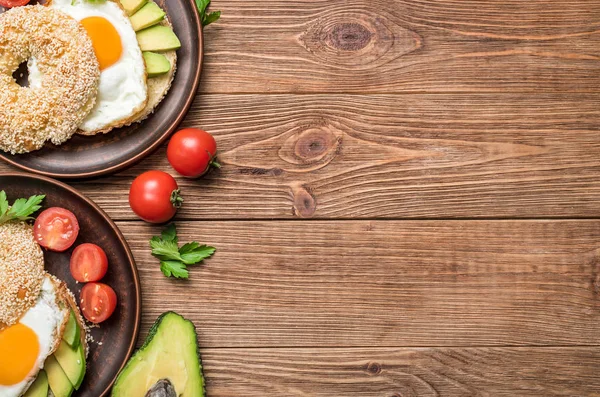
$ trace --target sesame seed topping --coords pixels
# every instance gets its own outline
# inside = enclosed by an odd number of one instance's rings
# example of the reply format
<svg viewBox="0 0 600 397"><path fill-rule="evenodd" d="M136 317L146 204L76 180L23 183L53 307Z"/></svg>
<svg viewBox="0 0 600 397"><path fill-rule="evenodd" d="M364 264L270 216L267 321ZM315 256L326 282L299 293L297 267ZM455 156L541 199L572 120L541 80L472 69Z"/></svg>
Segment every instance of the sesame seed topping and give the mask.
<svg viewBox="0 0 600 397"><path fill-rule="evenodd" d="M10 222L0 226L0 329L14 324L35 302L40 292L44 276L44 260L42 250L34 239L31 226L23 222Z"/></svg>
<svg viewBox="0 0 600 397"><path fill-rule="evenodd" d="M100 75L99 66L90 39L82 25L65 13L39 5L12 8L0 16L0 104L0 149L15 154L40 149L47 140L57 145L66 141L77 131L78 127L94 106ZM20 87L13 78L13 74L20 64L33 57L42 75L41 87Z"/></svg>

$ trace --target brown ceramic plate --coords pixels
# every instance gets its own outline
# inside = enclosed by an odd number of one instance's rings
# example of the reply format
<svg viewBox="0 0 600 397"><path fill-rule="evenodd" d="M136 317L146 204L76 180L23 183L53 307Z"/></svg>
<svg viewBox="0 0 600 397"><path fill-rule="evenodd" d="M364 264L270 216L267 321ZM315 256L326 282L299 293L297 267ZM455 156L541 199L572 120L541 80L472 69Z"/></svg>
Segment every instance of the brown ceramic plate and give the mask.
<svg viewBox="0 0 600 397"><path fill-rule="evenodd" d="M76 215L80 226L80 233L74 245L68 251L61 253L44 251L46 270L65 282L78 299L82 284L77 284L70 275L69 260L74 247L85 242L97 244L105 250L109 260L109 268L107 274L102 281L114 288L118 298L118 303L114 314L99 327L91 328L91 334L96 342L91 342L87 365L87 370L82 386L72 396L83 397L97 397L107 395L115 379L134 349L139 327L141 311L141 299L139 279L133 257L125 240L118 228L99 207L83 195L67 185L46 177L20 173L8 174L0 174L0 190L4 190L11 202L17 198L40 194L46 195L42 210L48 207L57 206L69 209Z"/></svg>
<svg viewBox="0 0 600 397"><path fill-rule="evenodd" d="M183 119L194 98L200 79L203 49L203 37L198 13L193 0L160 0L156 2L166 11L175 31L183 46L177 51L177 68L171 88L162 102L151 116L141 123L137 123L129 127L114 130L107 134L90 137L76 136L61 146L47 145L39 151L21 155L12 155L0 151L0 158L15 166L25 170L57 178L88 178L113 173L132 165L157 149L169 136Z"/></svg>

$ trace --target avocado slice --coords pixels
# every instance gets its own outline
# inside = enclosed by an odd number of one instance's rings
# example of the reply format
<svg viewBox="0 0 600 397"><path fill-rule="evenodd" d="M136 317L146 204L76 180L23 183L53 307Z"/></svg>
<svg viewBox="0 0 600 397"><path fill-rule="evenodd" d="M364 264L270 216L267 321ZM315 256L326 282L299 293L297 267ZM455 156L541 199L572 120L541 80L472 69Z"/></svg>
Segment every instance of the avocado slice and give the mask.
<svg viewBox="0 0 600 397"><path fill-rule="evenodd" d="M150 52L143 52L143 56L145 63L148 77L154 77L162 75L170 71L171 65L168 59L164 55L156 53Z"/></svg>
<svg viewBox="0 0 600 397"><path fill-rule="evenodd" d="M173 312L166 312L159 317L153 325L143 346L133 355L117 378L112 390L111 397L142 397L162 379L166 379L173 385L178 397L205 397L204 380L194 323Z"/></svg>
<svg viewBox="0 0 600 397"><path fill-rule="evenodd" d="M166 14L156 3L150 2L145 4L142 8L130 17L130 21L135 32L150 27L158 23L163 20Z"/></svg>
<svg viewBox="0 0 600 397"><path fill-rule="evenodd" d="M48 379L45 370L40 370L36 379L32 384L27 391L22 397L48 397Z"/></svg>
<svg viewBox="0 0 600 397"><path fill-rule="evenodd" d="M45 370L47 375L48 381L49 386L51 390L55 397L70 397L74 390L72 385L67 376L63 370L54 356L52 355L47 358L45 364Z"/></svg>
<svg viewBox="0 0 600 397"><path fill-rule="evenodd" d="M120 2L126 12L128 16L130 16L137 12L140 9L146 4L148 0L120 0Z"/></svg>
<svg viewBox="0 0 600 397"><path fill-rule="evenodd" d="M142 30L136 33L139 46L142 51L165 51L177 49L181 47L181 43L171 28L167 26L157 25Z"/></svg>
<svg viewBox="0 0 600 397"><path fill-rule="evenodd" d="M63 335L63 340L65 340L71 347L75 348L81 343L80 336L80 331L81 331L74 314L71 309L68 322L66 326L65 331Z"/></svg>
<svg viewBox="0 0 600 397"><path fill-rule="evenodd" d="M75 389L78 390L83 380L86 369L85 352L81 343L75 348L70 347L64 339L60 344L54 355L60 366Z"/></svg>

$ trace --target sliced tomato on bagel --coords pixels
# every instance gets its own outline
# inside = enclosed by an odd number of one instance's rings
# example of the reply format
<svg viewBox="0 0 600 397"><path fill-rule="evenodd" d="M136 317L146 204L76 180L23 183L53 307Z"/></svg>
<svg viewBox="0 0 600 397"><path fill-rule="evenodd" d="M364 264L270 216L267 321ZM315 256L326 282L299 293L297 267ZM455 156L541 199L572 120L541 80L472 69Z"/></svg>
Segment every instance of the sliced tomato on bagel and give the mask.
<svg viewBox="0 0 600 397"><path fill-rule="evenodd" d="M58 207L53 207L47 209L37 216L34 226L34 236L36 240L41 246L53 251L61 252L66 250L71 247L77 238L79 231L79 225L76 216L70 211L66 209Z"/></svg>
<svg viewBox="0 0 600 397"><path fill-rule="evenodd" d="M1 6L5 8L11 8L21 6L28 4L30 0L0 0L0 6Z"/></svg>

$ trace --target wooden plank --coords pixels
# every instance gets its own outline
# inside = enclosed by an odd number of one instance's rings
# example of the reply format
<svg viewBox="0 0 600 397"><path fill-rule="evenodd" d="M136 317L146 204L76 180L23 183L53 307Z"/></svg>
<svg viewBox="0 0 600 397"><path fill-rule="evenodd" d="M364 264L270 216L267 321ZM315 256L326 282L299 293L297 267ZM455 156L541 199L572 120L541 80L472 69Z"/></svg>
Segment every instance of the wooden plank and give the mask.
<svg viewBox="0 0 600 397"><path fill-rule="evenodd" d="M600 363L600 348L581 348L478 348L456 349L400 349L396 348L376 349L206 349L202 351L209 396L332 396L390 397L523 396L600 396L600 377L596 374Z"/></svg>
<svg viewBox="0 0 600 397"><path fill-rule="evenodd" d="M423 346L600 345L600 281L599 262L600 221L337 221L221 222L193 221L179 224L180 242L195 240L217 246L219 252L204 265L192 268L190 281L166 279L159 270L158 261L150 256L148 241L152 234L158 234L161 229L136 222L119 222L134 253L142 280L143 302L143 329L147 330L160 313L174 308L193 321L203 330L199 341L205 347Z"/></svg>
<svg viewBox="0 0 600 397"><path fill-rule="evenodd" d="M178 179L187 200L178 219L334 218L577 217L599 216L600 212L600 132L600 94L504 94L442 94L405 96L381 95L366 96L290 95L200 95L183 126L201 126L217 135L223 169L197 181ZM129 186L134 177L149 169L161 169L175 174L168 164L164 148L137 166L112 177L73 184L99 203L114 219L137 219L129 208L127 198ZM8 171L8 166L0 164L0 171Z"/></svg>
<svg viewBox="0 0 600 397"><path fill-rule="evenodd" d="M600 87L600 1L507 0L426 0L417 2L410 0L296 0L266 0L259 2L236 0L213 1L213 8L223 10L222 20L205 30L206 56L201 92L218 93L347 93L515 91L597 91Z"/></svg>

